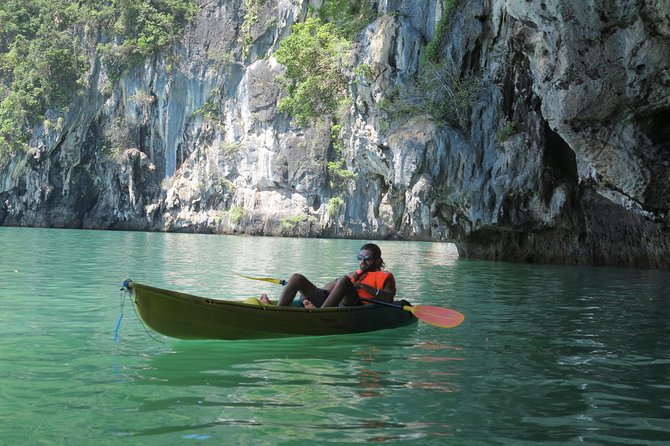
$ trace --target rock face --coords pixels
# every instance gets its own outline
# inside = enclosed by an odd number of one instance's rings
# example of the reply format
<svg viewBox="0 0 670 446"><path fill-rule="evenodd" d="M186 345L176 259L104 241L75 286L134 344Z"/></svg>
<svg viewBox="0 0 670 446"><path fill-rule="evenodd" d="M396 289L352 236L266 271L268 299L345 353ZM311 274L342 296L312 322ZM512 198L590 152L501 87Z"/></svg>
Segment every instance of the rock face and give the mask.
<svg viewBox="0 0 670 446"><path fill-rule="evenodd" d="M337 187L326 163L337 157L327 116L312 127L299 127L276 107L284 92L277 79L284 70L271 56L294 23L308 16L308 2L266 0L253 23L243 24L243 13L250 1L202 1L201 12L178 46L126 74L108 93L106 69L93 54L89 92L70 107L66 115L49 117L62 124L35 129L29 153L14 156L0 172L0 224L12 225L331 237L454 241L462 256L516 261L670 268L670 48L670 4L667 0L626 2L491 0L456 1L445 34L436 36L437 21L444 11L441 0L389 0L376 3L380 15L356 38L355 65L368 67L370 76L351 76L352 105L341 122L346 166L356 176ZM475 100L457 111L459 119L447 122L423 115L391 121L383 103L415 79L426 43L438 38L440 58L463 79L472 77L483 80Z"/></svg>

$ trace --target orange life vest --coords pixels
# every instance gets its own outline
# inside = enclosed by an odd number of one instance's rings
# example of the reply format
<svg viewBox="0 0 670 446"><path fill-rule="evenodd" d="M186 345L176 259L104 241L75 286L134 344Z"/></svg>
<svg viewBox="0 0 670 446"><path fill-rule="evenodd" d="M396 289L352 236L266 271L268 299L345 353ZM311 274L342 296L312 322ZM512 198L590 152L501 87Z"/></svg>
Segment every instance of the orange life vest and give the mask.
<svg viewBox="0 0 670 446"><path fill-rule="evenodd" d="M360 278L358 282L371 286L377 289L383 290L388 279L392 281L393 288L395 291L395 279L392 273L385 271L373 271L365 273L357 269L356 273ZM369 293L361 288L357 288L358 297L374 299L374 295ZM370 302L363 301L364 304L369 304ZM350 280L353 282L356 280L352 279Z"/></svg>

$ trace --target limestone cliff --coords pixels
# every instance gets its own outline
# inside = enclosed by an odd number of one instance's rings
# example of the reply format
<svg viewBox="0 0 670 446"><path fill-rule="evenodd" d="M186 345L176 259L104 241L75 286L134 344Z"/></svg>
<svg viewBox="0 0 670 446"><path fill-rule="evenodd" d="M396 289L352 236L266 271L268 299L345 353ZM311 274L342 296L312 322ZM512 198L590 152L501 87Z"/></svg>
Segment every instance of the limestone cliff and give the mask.
<svg viewBox="0 0 670 446"><path fill-rule="evenodd" d="M379 16L357 36L354 65L367 67L368 76L350 75L353 104L345 114L341 134L347 166L355 175L338 191L325 164L335 156L329 121L302 128L276 107L284 93L277 79L284 69L272 56L295 22L303 21L309 13L307 1L269 0L262 2L215 0L201 3L201 11L177 46L125 74L110 90L106 68L92 51L89 90L63 116L52 116L59 126L42 126L33 133L30 153L14 156L0 173L0 225L14 225L330 237L381 238L453 241L462 256L503 260L670 268L670 71L670 3L666 0L621 1L547 0L461 0L449 11L447 31L436 36L436 28L444 6L441 0L388 0L375 3ZM481 80L476 98L452 120L438 120L425 113L391 121L384 105L399 89L414 83L427 42L438 39L440 56L458 77ZM261 5L252 24L243 21L245 9Z"/></svg>

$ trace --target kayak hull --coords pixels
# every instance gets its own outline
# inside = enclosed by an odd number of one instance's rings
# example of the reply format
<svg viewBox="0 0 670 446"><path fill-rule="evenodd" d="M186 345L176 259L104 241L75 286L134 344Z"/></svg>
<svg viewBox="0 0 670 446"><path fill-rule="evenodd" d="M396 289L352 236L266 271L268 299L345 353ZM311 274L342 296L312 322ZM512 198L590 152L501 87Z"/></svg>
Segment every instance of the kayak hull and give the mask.
<svg viewBox="0 0 670 446"><path fill-rule="evenodd" d="M418 321L411 312L398 308L372 304L352 307L341 307L317 309L305 309L301 307L281 307L270 305L257 305L234 301L217 300L169 290L162 289L129 281L125 284L131 292L139 315L148 327L164 335L181 339L217 339L224 340L263 339L302 336L317 336L360 333L393 328L414 324Z"/></svg>

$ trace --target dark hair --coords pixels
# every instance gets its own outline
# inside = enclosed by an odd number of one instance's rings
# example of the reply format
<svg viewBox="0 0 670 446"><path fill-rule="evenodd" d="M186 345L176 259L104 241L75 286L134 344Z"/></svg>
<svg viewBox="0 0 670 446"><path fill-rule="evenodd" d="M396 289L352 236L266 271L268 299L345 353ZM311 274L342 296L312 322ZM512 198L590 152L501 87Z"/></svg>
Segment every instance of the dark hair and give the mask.
<svg viewBox="0 0 670 446"><path fill-rule="evenodd" d="M368 250L372 252L375 257L380 259L379 269L384 268L385 265L382 256L381 250L379 246L375 244L371 243L368 243L363 245L360 249L361 250Z"/></svg>

